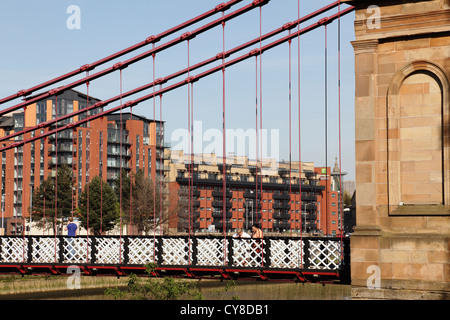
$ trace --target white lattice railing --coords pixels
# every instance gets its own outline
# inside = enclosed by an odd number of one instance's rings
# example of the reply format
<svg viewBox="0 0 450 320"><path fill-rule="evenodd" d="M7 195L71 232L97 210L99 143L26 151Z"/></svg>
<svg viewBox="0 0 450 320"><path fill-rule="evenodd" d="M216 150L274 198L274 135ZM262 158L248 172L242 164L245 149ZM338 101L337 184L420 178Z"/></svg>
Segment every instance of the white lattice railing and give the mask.
<svg viewBox="0 0 450 320"><path fill-rule="evenodd" d="M263 241L255 239L241 239L207 236L165 236L161 237L125 236L121 237L109 236L89 237L83 236L74 237L16 236L2 236L0 240L0 263L7 264L71 264L116 265L144 265L148 263L155 263L161 266L179 266L222 267L287 269L322 270L336 271L340 269L342 265L343 241L336 238L280 238L264 237Z"/></svg>
<svg viewBox="0 0 450 320"><path fill-rule="evenodd" d="M302 240L292 240L288 239L283 241L270 239L271 251L272 255L271 260L271 267L276 268L302 268L304 259L304 246Z"/></svg>
<svg viewBox="0 0 450 320"><path fill-rule="evenodd" d="M207 239L197 239L197 265L202 266L211 266L228 265L228 240L221 238L214 238L210 239L206 238Z"/></svg>
<svg viewBox="0 0 450 320"><path fill-rule="evenodd" d="M339 241L325 240L309 240L309 259L310 269L334 270L338 269L341 262L341 247Z"/></svg>

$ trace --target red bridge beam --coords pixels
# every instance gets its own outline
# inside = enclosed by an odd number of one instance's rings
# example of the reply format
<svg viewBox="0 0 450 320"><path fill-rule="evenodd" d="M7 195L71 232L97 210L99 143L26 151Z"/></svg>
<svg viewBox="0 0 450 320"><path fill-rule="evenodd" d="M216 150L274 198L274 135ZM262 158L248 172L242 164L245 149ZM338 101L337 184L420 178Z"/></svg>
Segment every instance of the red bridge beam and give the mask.
<svg viewBox="0 0 450 320"><path fill-rule="evenodd" d="M16 142L4 147L0 148L0 152L27 144L33 141L55 134L55 133L79 126L87 122L100 118L117 111L137 105L140 103L179 88L189 83L197 81L203 78L239 63L244 61L254 56L258 56L266 51L274 48L305 33L309 32L333 21L353 11L355 8L351 6L329 17L321 19L317 22L296 32L294 32L278 40L268 44L260 48L253 49L248 53L229 61L201 73L199 75L193 76L147 95L125 103L100 113L55 129L26 140Z"/></svg>
<svg viewBox="0 0 450 320"><path fill-rule="evenodd" d="M148 44L155 43L168 36L178 31L188 27L205 19L219 12L227 10L233 6L243 1L244 0L233 0L220 4L213 9L206 12L190 20L176 26L157 35L150 36L143 41L97 61L90 64L83 65L79 68L72 71L61 76L35 86L31 88L22 90L14 94L0 100L0 104L13 100L22 96L28 96L33 92L54 84L72 77L86 71L91 70L103 64L148 45Z"/></svg>
<svg viewBox="0 0 450 320"><path fill-rule="evenodd" d="M40 94L23 102L6 109L0 111L0 116L24 107L30 104L41 100L81 85L85 83L109 74L118 70L126 68L130 65L164 50L168 49L184 41L191 39L200 34L227 21L237 17L257 7L267 4L271 0L254 0L253 3L243 7L235 11L213 21L191 32L185 33L179 37L155 48L122 62L118 62L111 67L61 87L47 91L46 93Z"/></svg>
<svg viewBox="0 0 450 320"><path fill-rule="evenodd" d="M40 124L36 126L27 128L4 137L0 137L0 142L31 132L38 129L48 127L55 123L89 111L93 109L106 106L111 103L143 91L151 88L156 85L161 84L194 70L198 69L216 61L221 60L223 56L228 57L242 50L260 42L260 40L266 40L287 30L295 28L300 24L309 20L334 8L339 5L339 0L322 8L299 19L285 24L281 27L277 29L265 34L235 48L231 49L224 53L220 53L213 57L208 59L163 78L158 79L154 82L152 82L122 94L89 106L88 107L60 117Z"/></svg>

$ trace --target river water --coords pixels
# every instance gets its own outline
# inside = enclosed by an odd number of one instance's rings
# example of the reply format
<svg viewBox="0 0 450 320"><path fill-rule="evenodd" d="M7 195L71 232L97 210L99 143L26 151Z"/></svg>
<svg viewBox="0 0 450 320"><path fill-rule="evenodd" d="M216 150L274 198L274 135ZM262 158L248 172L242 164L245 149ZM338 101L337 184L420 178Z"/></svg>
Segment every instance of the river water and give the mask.
<svg viewBox="0 0 450 320"><path fill-rule="evenodd" d="M225 290L226 282L211 280L199 280L198 287L205 300L229 300L233 299L246 300L351 300L351 286L346 285L332 284L298 283L285 283L252 281L236 281L235 285L229 291ZM0 300L105 300L114 300L114 297L110 296L104 294L106 288L90 288L92 289L64 290L7 295L0 296Z"/></svg>

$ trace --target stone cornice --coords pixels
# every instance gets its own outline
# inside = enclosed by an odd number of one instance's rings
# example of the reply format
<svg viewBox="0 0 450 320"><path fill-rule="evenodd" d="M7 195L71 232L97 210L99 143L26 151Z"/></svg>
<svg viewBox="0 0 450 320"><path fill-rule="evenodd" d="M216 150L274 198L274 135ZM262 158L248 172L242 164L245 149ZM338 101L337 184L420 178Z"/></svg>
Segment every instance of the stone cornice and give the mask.
<svg viewBox="0 0 450 320"><path fill-rule="evenodd" d="M377 39L372 39L368 40L360 40L352 41L351 43L354 49L355 53L355 54L362 53L373 53L377 49L379 42Z"/></svg>
<svg viewBox="0 0 450 320"><path fill-rule="evenodd" d="M380 29L367 29L366 27L367 19L359 19L355 21L355 31L356 39L359 40L380 39L399 36L412 35L417 35L427 33L435 33L450 30L450 10L441 10L437 11L433 11L420 13L395 15L383 17L380 17Z"/></svg>

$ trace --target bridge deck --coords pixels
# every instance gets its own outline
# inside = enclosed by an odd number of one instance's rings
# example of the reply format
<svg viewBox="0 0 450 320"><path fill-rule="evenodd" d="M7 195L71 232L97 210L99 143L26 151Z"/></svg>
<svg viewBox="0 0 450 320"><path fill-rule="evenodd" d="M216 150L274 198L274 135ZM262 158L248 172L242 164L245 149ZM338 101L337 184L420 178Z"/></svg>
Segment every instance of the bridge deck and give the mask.
<svg viewBox="0 0 450 320"><path fill-rule="evenodd" d="M342 283L349 282L349 239L308 237L299 238L265 237L262 242L255 239L239 239L228 237L204 236L82 236L75 237L52 236L0 236L0 273L43 274L61 275L70 273L74 265L87 275L110 275L125 276L129 274L146 274L146 264L154 264L153 276L167 276L196 278L253 279L288 281L338 281Z"/></svg>

